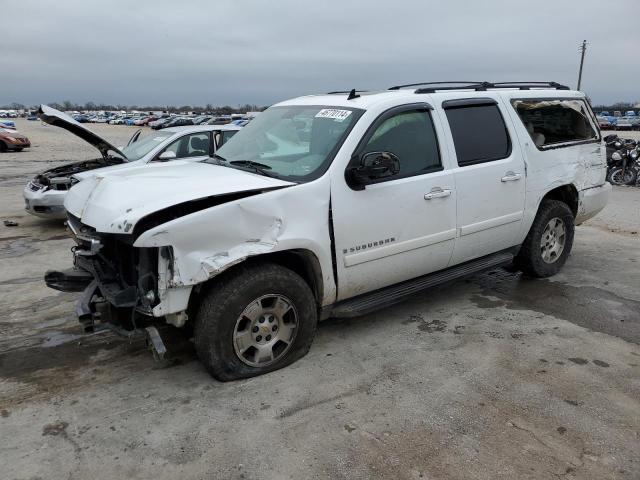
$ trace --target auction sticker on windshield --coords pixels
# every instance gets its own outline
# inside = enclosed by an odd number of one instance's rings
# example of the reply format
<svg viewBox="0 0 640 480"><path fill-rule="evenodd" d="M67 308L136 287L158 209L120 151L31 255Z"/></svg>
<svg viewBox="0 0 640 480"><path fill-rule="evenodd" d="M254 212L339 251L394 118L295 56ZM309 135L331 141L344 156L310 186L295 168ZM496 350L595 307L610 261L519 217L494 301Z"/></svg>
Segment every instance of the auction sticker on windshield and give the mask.
<svg viewBox="0 0 640 480"><path fill-rule="evenodd" d="M352 113L350 110L332 109L322 109L314 116L317 118L326 118L333 119L337 121L342 121L346 119Z"/></svg>

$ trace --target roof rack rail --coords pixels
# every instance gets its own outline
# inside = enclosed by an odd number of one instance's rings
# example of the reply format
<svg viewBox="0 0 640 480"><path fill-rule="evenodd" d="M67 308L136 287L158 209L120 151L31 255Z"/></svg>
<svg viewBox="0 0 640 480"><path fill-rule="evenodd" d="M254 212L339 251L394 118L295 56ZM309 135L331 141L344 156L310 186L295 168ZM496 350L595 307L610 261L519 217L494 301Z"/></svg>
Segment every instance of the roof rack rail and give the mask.
<svg viewBox="0 0 640 480"><path fill-rule="evenodd" d="M421 86L426 85L436 85L459 84L472 84L474 85L479 84L487 82L475 81L438 81L436 82L423 82L408 84L392 86L387 90L398 90L404 88ZM456 88L461 88L460 86Z"/></svg>
<svg viewBox="0 0 640 480"><path fill-rule="evenodd" d="M415 93L419 94L424 93L434 93L437 91L460 90L466 90L485 91L489 89L495 89L510 88L524 90L529 90L533 88L544 88L560 90L571 90L568 86L563 85L553 81L549 82L488 82L484 81L478 82L454 81L442 81L440 82L425 82L410 84L393 86L388 90L398 90L402 88L413 87L423 87L416 89Z"/></svg>
<svg viewBox="0 0 640 480"><path fill-rule="evenodd" d="M568 86L563 85L556 82L481 82L479 83L453 87L435 87L419 88L414 92L418 94L425 93L434 93L437 91L455 90L466 89L478 91L486 91L490 89L510 89L529 90L533 88L564 90L571 90Z"/></svg>

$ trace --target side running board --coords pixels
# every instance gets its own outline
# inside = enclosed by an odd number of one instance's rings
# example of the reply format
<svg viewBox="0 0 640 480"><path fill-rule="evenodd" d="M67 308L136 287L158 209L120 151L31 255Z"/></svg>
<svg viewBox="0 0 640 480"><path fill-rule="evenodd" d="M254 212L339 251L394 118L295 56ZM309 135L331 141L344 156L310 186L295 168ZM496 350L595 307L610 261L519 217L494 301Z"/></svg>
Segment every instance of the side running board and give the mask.
<svg viewBox="0 0 640 480"><path fill-rule="evenodd" d="M404 298L426 289L484 270L510 264L515 257L513 249L493 254L477 259L440 271L387 287L349 299L345 300L334 305L328 317L345 318L359 316L370 312L402 301Z"/></svg>

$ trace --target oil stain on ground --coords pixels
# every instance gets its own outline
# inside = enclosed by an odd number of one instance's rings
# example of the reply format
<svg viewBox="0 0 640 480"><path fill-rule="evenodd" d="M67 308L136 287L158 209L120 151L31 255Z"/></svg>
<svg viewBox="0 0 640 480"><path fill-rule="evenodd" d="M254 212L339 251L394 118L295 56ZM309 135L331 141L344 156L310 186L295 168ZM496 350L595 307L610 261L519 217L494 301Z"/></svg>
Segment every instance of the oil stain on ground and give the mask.
<svg viewBox="0 0 640 480"><path fill-rule="evenodd" d="M442 332L446 330L447 324L446 322L436 319L431 320L427 320L420 315L410 315L408 319L403 322L403 324L416 323L418 324L418 330L429 333Z"/></svg>
<svg viewBox="0 0 640 480"><path fill-rule="evenodd" d="M503 306L512 310L531 310L562 319L591 330L608 334L640 345L640 302L622 297L603 289L587 286L579 287L549 280L527 278L518 273L512 273L502 270L493 270L473 277L470 280L482 289L482 295L475 295L471 299L479 308L493 308ZM493 297L500 300L491 300L484 297Z"/></svg>

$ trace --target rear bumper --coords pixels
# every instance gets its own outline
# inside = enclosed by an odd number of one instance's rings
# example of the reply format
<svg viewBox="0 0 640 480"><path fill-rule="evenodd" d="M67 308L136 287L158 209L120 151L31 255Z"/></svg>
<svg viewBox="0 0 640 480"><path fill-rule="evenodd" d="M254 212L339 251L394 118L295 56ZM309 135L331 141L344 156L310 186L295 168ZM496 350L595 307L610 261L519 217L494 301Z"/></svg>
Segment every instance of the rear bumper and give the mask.
<svg viewBox="0 0 640 480"><path fill-rule="evenodd" d="M579 205L575 223L578 225L595 216L606 206L611 193L612 187L607 181L602 186L586 189L579 192Z"/></svg>

